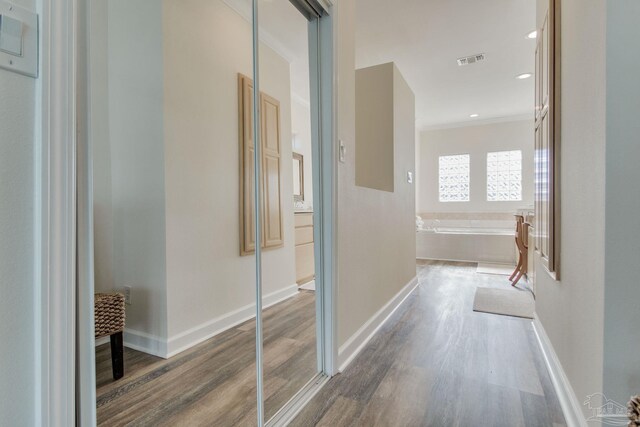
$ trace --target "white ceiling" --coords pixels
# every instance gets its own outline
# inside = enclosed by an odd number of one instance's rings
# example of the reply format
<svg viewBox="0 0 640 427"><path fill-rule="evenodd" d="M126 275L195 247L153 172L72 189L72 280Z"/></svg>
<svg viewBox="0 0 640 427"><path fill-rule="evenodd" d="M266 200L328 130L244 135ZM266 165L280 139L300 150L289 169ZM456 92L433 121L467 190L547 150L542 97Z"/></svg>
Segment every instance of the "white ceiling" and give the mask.
<svg viewBox="0 0 640 427"><path fill-rule="evenodd" d="M356 67L360 68L394 61L416 95L416 126L420 129L487 121L499 121L509 117L529 115L533 105L534 79L518 80L515 75L534 71L535 40L526 39L526 34L535 29L535 0L529 0L368 0L356 0L357 10L356 33ZM308 100L308 69L306 21L288 0L260 0L259 5L261 39L291 62L292 90L295 98ZM459 67L456 58L483 52L486 56L485 62ZM223 0L237 10L246 7L243 15L250 16L248 0ZM479 114L478 118L470 118L469 114Z"/></svg>
<svg viewBox="0 0 640 427"><path fill-rule="evenodd" d="M523 115L531 113L533 107L534 79L518 80L515 75L534 71L535 40L526 39L526 34L535 29L535 0L405 0L393 2L378 0L356 0L357 8L356 43L356 68L394 61L416 95L416 124L419 129L430 127ZM484 52L487 60L480 63L459 67L456 58ZM477 119L470 119L469 114L480 114Z"/></svg>

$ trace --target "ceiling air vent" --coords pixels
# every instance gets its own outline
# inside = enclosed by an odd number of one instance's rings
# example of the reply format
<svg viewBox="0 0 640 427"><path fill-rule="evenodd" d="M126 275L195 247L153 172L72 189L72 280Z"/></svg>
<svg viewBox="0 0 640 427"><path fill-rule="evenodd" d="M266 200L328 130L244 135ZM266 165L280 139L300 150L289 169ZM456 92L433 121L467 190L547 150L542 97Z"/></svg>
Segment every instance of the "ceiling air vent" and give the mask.
<svg viewBox="0 0 640 427"><path fill-rule="evenodd" d="M459 58L458 57L457 62L459 66L463 66L476 63L477 62L483 61L485 60L485 56L482 52L481 54L477 54L465 57Z"/></svg>

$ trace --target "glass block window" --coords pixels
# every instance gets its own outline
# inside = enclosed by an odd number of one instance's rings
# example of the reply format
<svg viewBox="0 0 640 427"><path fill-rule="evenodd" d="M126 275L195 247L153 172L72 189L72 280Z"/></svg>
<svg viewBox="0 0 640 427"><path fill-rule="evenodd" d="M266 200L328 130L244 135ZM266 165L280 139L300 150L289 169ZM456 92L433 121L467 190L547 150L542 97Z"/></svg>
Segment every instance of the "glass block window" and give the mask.
<svg viewBox="0 0 640 427"><path fill-rule="evenodd" d="M487 153L487 201L522 201L522 153L520 149L511 151L491 152Z"/></svg>
<svg viewBox="0 0 640 427"><path fill-rule="evenodd" d="M439 202L464 202L469 201L470 187L470 158L469 154L459 154L461 155L439 156Z"/></svg>

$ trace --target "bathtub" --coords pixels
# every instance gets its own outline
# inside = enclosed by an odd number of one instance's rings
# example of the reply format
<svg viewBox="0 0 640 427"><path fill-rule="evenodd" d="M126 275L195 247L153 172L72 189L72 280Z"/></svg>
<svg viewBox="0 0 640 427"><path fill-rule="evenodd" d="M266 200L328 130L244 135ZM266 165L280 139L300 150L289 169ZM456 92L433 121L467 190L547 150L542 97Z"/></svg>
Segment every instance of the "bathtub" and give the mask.
<svg viewBox="0 0 640 427"><path fill-rule="evenodd" d="M423 222L417 229L416 244L416 258L424 259L515 264L516 260L516 249L514 239L515 222L509 221L469 220L451 220L447 221L436 220Z"/></svg>

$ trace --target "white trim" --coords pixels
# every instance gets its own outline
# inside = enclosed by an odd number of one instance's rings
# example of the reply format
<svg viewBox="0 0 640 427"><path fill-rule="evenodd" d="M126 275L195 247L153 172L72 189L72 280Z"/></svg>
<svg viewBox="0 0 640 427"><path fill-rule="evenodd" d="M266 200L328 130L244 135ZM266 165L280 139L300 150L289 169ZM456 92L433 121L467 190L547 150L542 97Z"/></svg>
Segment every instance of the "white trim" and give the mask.
<svg viewBox="0 0 640 427"><path fill-rule="evenodd" d="M430 258L422 257L416 257L416 260L427 261L437 261L452 262L473 263L477 263L500 264L506 264L514 261L503 261L505 262L494 261L472 260L456 259ZM514 269L515 267L515 262L514 264Z"/></svg>
<svg viewBox="0 0 640 427"><path fill-rule="evenodd" d="M316 322L316 334L323 342L318 347L318 370L324 372L328 377L338 373L337 310L337 197L338 186L337 155L334 144L337 140L336 119L336 61L336 48L337 38L334 34L333 17L329 14L310 21L308 29L309 39L309 59L310 81L318 83L310 85L310 106L312 135L313 191L316 208L314 212L314 229L316 277L316 312L321 320Z"/></svg>
<svg viewBox="0 0 640 427"><path fill-rule="evenodd" d="M291 94L291 100L301 106L307 108L305 109L310 109L310 101L297 93L292 91Z"/></svg>
<svg viewBox="0 0 640 427"><path fill-rule="evenodd" d="M316 284L315 279L312 279L304 283L298 285L299 290L315 291L316 289Z"/></svg>
<svg viewBox="0 0 640 427"><path fill-rule="evenodd" d="M496 117L478 120L474 120L459 122L446 123L437 125L423 126L418 127L420 132L427 131L469 127L486 125L491 124L504 123L527 120L530 119L533 124L533 114L521 114L509 116Z"/></svg>
<svg viewBox="0 0 640 427"><path fill-rule="evenodd" d="M274 36L261 25L259 33L259 40L274 51L289 63L296 61L296 54L287 48ZM251 2L247 2L240 0L222 0L224 4L234 11L251 25L253 20L252 13Z"/></svg>
<svg viewBox="0 0 640 427"><path fill-rule="evenodd" d="M338 358L340 369L342 373L346 368L362 350L375 334L387 321L419 284L417 276L408 283L390 300L379 310L353 335L340 347Z"/></svg>
<svg viewBox="0 0 640 427"><path fill-rule="evenodd" d="M251 319L255 318L256 312L256 304L249 304L175 335L167 340L161 337L153 335L126 327L124 334L124 343L125 347L167 359L176 355L196 345ZM263 308L267 308L298 295L298 285L294 284L263 296ZM109 337L103 337L94 341L97 346L109 343Z"/></svg>
<svg viewBox="0 0 640 427"><path fill-rule="evenodd" d="M76 230L75 198L76 166L76 108L75 99L76 67L75 22L76 0L39 0L36 5L40 16L40 77L36 82L36 178L35 198L36 208L35 280L36 336L36 367L35 424L41 426L66 426L76 424L75 351L75 339Z"/></svg>
<svg viewBox="0 0 640 427"><path fill-rule="evenodd" d="M76 426L94 426L97 422L96 406L95 365L94 287L93 198L93 167L91 147L89 140L90 119L89 84L89 48L90 40L88 31L91 1L78 1L76 15L78 19L76 37L77 51L76 83L76 106L77 164L76 175L77 218L76 281L76 319L84 319L80 321L76 320Z"/></svg>
<svg viewBox="0 0 640 427"><path fill-rule="evenodd" d="M486 262L484 261L473 260L453 259L434 258L420 257L416 257L416 260L427 261L433 261L454 262L475 263Z"/></svg>
<svg viewBox="0 0 640 427"><path fill-rule="evenodd" d="M256 313L256 304L250 304L194 327L171 337L168 341L165 355L160 357L169 358L229 329L255 317ZM267 308L297 295L299 291L297 283L287 287L268 294L263 297L263 309ZM125 345L127 341L125 336Z"/></svg>
<svg viewBox="0 0 640 427"><path fill-rule="evenodd" d="M125 328L123 336L124 346L131 349L139 351L159 357L167 359L167 339L129 328Z"/></svg>
<svg viewBox="0 0 640 427"><path fill-rule="evenodd" d="M565 419L567 427L588 427L582 411L579 400L577 398L573 389L548 336L542 324L535 314L533 321L533 327L541 349L553 385L559 400Z"/></svg>

